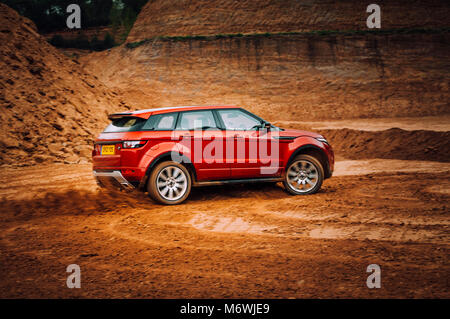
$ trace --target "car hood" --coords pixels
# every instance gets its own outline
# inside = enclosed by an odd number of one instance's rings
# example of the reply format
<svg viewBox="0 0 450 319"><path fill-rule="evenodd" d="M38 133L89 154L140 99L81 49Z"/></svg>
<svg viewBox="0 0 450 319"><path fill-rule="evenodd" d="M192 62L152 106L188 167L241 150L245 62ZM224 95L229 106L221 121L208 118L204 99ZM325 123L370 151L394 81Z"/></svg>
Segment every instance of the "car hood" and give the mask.
<svg viewBox="0 0 450 319"><path fill-rule="evenodd" d="M307 136L311 137L316 138L322 137L323 136L317 133L302 130L288 129L284 129L286 130L276 132L278 133L280 137L294 137L296 138L302 136Z"/></svg>

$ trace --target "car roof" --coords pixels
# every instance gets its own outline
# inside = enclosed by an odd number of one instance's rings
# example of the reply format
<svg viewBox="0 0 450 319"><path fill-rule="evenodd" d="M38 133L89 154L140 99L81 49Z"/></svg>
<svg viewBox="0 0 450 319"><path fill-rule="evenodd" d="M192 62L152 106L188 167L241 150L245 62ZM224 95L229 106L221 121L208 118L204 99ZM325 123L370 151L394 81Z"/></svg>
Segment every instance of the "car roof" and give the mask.
<svg viewBox="0 0 450 319"><path fill-rule="evenodd" d="M111 114L108 117L111 119L116 118L124 116L135 116L144 118L148 118L152 114L157 114L174 112L181 111L202 110L231 108L239 108L238 106L226 105L210 105L208 106L181 106L167 107L159 108L147 109L117 113Z"/></svg>

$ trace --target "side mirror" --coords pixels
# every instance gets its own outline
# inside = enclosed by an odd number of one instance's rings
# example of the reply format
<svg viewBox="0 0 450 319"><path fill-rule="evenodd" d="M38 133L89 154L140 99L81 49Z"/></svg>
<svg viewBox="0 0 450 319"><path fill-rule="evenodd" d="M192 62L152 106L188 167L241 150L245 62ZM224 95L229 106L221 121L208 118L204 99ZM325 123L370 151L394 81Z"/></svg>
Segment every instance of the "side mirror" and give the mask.
<svg viewBox="0 0 450 319"><path fill-rule="evenodd" d="M269 122L265 122L264 124L264 128L268 130L272 129L271 128L271 124Z"/></svg>

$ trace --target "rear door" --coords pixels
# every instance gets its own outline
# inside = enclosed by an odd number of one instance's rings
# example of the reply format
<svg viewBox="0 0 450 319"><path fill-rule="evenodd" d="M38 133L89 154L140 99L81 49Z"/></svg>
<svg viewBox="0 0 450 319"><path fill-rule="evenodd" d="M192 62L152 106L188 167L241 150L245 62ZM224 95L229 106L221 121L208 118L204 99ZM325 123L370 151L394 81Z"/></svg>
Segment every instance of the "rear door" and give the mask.
<svg viewBox="0 0 450 319"><path fill-rule="evenodd" d="M215 116L211 110L196 110L180 112L175 133L181 141L180 142L185 147L190 150L190 158L196 169L198 180L221 180L230 178L230 167L225 163L224 146L224 131L218 127Z"/></svg>

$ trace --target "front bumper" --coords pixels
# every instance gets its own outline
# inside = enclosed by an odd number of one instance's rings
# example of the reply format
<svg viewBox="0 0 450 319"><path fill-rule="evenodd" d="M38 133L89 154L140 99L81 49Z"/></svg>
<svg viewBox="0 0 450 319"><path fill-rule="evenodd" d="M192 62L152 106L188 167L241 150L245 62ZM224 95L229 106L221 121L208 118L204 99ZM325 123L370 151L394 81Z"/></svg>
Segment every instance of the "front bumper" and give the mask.
<svg viewBox="0 0 450 319"><path fill-rule="evenodd" d="M110 186L115 187L119 187L123 189L129 190L133 190L134 186L124 178L121 172L117 170L109 171L98 171L94 170L93 173L98 185L102 187L108 187Z"/></svg>
<svg viewBox="0 0 450 319"><path fill-rule="evenodd" d="M330 144L325 144L324 143L326 152L328 165L328 171L326 174L325 178L329 178L333 175L335 160L334 151Z"/></svg>

